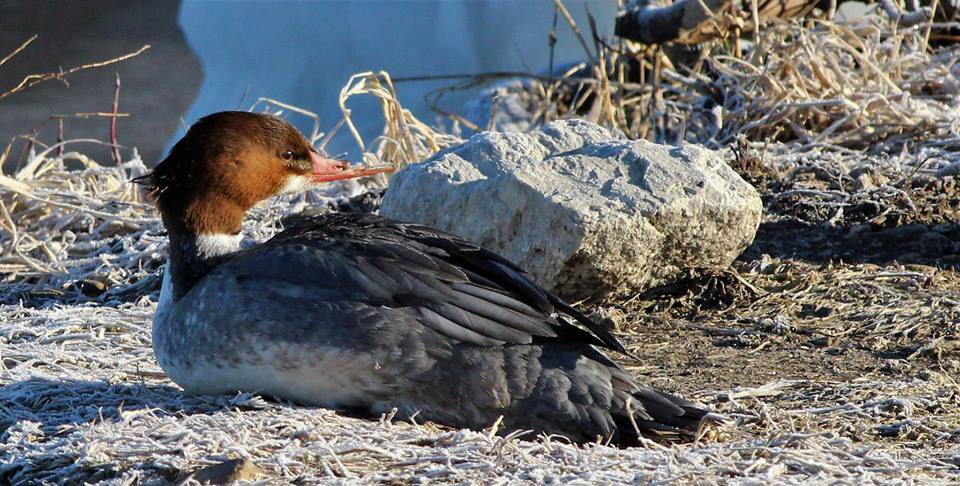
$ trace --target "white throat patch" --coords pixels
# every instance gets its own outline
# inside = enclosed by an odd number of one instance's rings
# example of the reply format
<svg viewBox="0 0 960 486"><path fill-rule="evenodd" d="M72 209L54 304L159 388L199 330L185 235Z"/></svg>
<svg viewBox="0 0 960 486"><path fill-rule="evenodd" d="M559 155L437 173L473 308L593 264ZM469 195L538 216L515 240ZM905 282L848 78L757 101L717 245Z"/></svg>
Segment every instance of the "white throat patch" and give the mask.
<svg viewBox="0 0 960 486"><path fill-rule="evenodd" d="M318 185L308 176L299 175L295 175L287 178L284 184L280 189L277 195L293 194L303 192Z"/></svg>
<svg viewBox="0 0 960 486"><path fill-rule="evenodd" d="M240 244L242 240L242 234L201 234L196 237L196 244L198 256L205 258L215 257L240 250Z"/></svg>
<svg viewBox="0 0 960 486"><path fill-rule="evenodd" d="M197 256L201 258L211 258L238 251L243 237L241 233L236 234L202 234L197 236L195 242ZM170 259L168 258L162 281L157 311L153 322L162 322L174 305L174 295L172 271L172 265Z"/></svg>

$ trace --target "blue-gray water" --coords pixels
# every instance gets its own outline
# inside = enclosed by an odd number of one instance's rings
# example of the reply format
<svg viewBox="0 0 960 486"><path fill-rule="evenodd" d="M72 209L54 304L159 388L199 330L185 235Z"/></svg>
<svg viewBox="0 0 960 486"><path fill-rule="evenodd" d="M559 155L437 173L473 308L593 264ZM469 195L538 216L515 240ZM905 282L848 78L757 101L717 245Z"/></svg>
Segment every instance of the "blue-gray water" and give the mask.
<svg viewBox="0 0 960 486"><path fill-rule="evenodd" d="M387 70L393 77L510 71L539 71L549 63L548 35L553 21L553 1L394 1L233 2L185 0L178 17L189 44L201 60L205 76L198 94L183 120L188 125L206 113L230 109L247 109L259 97L273 98L320 114L324 131L334 126L341 116L337 103L340 90L351 74L371 70ZM601 35L611 36L616 1L565 2L587 41L592 45L585 7L596 17ZM402 83L397 85L400 101L420 119L432 123L436 120L422 96L451 81ZM380 134L382 117L377 102L357 98L350 105L356 123L367 141ZM556 62L584 60L583 48L561 15L555 57ZM346 153L354 160L360 151L343 130L326 148L333 154ZM446 96L441 106L460 113L470 92ZM290 116L303 129L309 129L313 122L303 117Z"/></svg>

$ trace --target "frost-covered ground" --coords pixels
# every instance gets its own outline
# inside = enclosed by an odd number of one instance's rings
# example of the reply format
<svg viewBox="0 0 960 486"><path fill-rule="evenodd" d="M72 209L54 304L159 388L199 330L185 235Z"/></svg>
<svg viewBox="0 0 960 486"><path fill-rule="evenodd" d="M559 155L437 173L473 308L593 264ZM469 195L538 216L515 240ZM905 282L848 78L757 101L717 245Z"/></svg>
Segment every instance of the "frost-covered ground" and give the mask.
<svg viewBox="0 0 960 486"><path fill-rule="evenodd" d="M150 350L150 324L156 301L166 239L155 213L127 180L145 169L136 159L120 169L102 167L77 154L66 154L86 167L68 172L56 156L40 156L14 177L0 177L0 273L0 482L16 484L162 484L181 481L196 469L228 459L249 458L262 474L252 480L267 484L439 482L493 484L569 482L576 484L942 484L960 481L960 398L955 327L960 306L956 270L922 261L907 268L879 257L871 263L820 264L811 256L777 248L787 240L801 242L800 237L774 238L771 234L789 211L836 208L837 195L820 199L815 177L782 189L807 198L799 202L764 189L769 210L757 244L734 267L760 293L724 298L725 305L708 305L720 279L704 280L687 296L604 303L601 307L616 318L631 350L646 359L625 364L647 382L691 396L736 420L694 444L621 450L601 445L575 447L558 438L498 437L491 432L448 430L435 425L354 418L329 411L267 401L257 396L187 397L160 372ZM353 185L270 203L256 210L244 229L254 239L264 239L277 230L284 214L328 205L334 196L358 194L364 188ZM764 171L754 183L761 187L772 176ZM834 167L817 157L822 170ZM785 156L786 164L804 165Z"/></svg>
<svg viewBox="0 0 960 486"><path fill-rule="evenodd" d="M3 384L0 399L2 415L2 478L15 484L86 482L106 484L160 484L178 479L184 472L229 458L249 458L264 471L264 483L308 484L317 481L342 483L433 481L502 484L560 482L592 483L764 484L779 482L790 484L887 484L897 481L912 484L939 484L960 480L960 446L948 442L941 448L917 447L909 442L858 442L832 427L807 426L766 436L712 439L701 444L621 450L601 445L574 447L559 439L539 438L533 441L500 438L484 432L442 430L435 426L349 418L330 411L269 402L247 395L217 398L186 397L161 374L151 356L148 325L154 302L148 299L115 308L86 305L44 310L4 307ZM949 385L936 380L878 383L830 384L840 393L820 400L820 407L791 409L763 406L764 396L778 393L778 388L818 384L780 383L768 387L709 395L726 399L728 404L746 402L752 413L774 422L813 416L826 423L841 415L902 417L894 422L918 432L946 435L911 418L917 407L929 407ZM875 388L879 398L843 404L847 388Z"/></svg>

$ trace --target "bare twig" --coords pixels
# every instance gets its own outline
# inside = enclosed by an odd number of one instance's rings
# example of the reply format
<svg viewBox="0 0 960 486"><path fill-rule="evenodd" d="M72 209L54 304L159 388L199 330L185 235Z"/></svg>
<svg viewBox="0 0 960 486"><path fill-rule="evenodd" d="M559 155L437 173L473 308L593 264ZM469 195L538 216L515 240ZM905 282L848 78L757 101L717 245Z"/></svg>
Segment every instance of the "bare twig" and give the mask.
<svg viewBox="0 0 960 486"><path fill-rule="evenodd" d="M67 114L56 114L50 115L51 119L79 118L83 119L97 117L105 117L109 118L120 117L130 117L129 113L98 112L97 112L77 112L79 113Z"/></svg>
<svg viewBox="0 0 960 486"><path fill-rule="evenodd" d="M31 43L38 38L38 35L34 35L28 39L18 47L9 54L2 59L0 59L0 67L4 64L9 60L14 57L22 51Z"/></svg>
<svg viewBox="0 0 960 486"><path fill-rule="evenodd" d="M119 102L121 83L119 73L117 73L115 80L115 90L113 104L113 109L110 124L110 141L112 148L112 153L115 164L120 164L122 160L117 139L117 114L119 111Z"/></svg>
<svg viewBox="0 0 960 486"><path fill-rule="evenodd" d="M58 127L58 132L57 143L58 147L57 152L58 157L62 157L64 150L64 126L63 117L57 117Z"/></svg>
<svg viewBox="0 0 960 486"><path fill-rule="evenodd" d="M571 15L564 5L562 0L554 0L554 3L566 20L576 35L583 49L585 54L591 63L592 64L596 64L597 60L595 55L590 50L586 42L580 29Z"/></svg>
<svg viewBox="0 0 960 486"><path fill-rule="evenodd" d="M52 72L28 75L16 86L4 92L0 93L0 100L38 84L52 80L60 80L66 82L66 76L78 71L106 66L132 58L140 54L150 48L150 45L145 45L135 51L109 60L82 65L56 72Z"/></svg>

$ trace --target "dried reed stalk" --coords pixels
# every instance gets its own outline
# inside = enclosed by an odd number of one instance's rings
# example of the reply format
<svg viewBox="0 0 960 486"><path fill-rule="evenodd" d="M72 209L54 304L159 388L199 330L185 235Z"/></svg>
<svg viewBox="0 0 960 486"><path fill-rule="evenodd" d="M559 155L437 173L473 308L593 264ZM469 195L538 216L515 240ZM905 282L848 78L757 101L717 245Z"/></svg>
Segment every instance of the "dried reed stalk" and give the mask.
<svg viewBox="0 0 960 486"><path fill-rule="evenodd" d="M587 69L574 69L563 76L520 75L519 80L489 89L484 96L499 99L499 105L521 106L527 113L519 118L500 108L492 126L496 129L525 129L554 119L575 116L593 120L630 138L644 138L663 143L689 142L718 147L730 144L741 133L751 139L790 142L792 147L833 146L881 151L943 143L960 143L960 62L960 45L928 53L924 37L926 26L902 28L878 13L847 24L812 19L769 22L756 36L757 41L745 57L726 54L731 47L714 44L702 46L695 58L669 49L652 48L625 42L615 48L598 39L598 63ZM472 77L477 82L493 78L490 73ZM486 126L485 119L474 119L475 124Z"/></svg>
<svg viewBox="0 0 960 486"><path fill-rule="evenodd" d="M343 120L363 154L365 162L372 163L387 162L398 167L423 160L439 150L461 142L459 137L440 132L419 120L400 104L392 81L388 72L380 71L379 73L369 72L360 73L351 77L340 93L339 105L343 115ZM371 95L379 99L385 124L383 134L368 144L364 142L351 117L352 111L347 106L347 100L356 95Z"/></svg>

